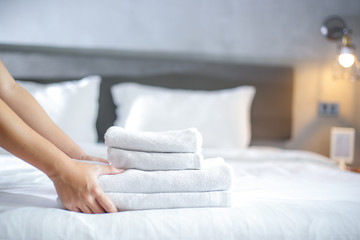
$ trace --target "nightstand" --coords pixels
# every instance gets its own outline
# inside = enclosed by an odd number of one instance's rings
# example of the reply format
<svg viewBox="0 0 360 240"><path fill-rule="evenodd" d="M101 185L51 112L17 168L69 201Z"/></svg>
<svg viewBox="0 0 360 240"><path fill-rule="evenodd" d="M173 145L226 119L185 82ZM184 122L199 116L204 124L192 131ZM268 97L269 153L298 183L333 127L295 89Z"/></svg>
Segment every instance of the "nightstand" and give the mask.
<svg viewBox="0 0 360 240"><path fill-rule="evenodd" d="M360 167L357 167L347 166L346 165L345 170L355 172L360 173Z"/></svg>
<svg viewBox="0 0 360 240"><path fill-rule="evenodd" d="M337 163L340 169L346 171L350 171L360 173L360 167L356 167L352 166L346 164L345 162L341 161L340 162L338 161Z"/></svg>

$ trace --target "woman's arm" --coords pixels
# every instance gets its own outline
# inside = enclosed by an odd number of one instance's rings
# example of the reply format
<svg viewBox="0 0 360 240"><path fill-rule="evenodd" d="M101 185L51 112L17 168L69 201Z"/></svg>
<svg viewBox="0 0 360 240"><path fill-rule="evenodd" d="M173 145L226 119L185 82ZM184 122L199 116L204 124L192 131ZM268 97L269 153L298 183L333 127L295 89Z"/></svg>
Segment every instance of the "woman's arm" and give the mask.
<svg viewBox="0 0 360 240"><path fill-rule="evenodd" d="M81 160L95 160L104 162L105 160L88 156L73 140L69 137L51 120L47 114L35 99L13 79L0 60L0 98L28 125L34 130L52 143L58 148L69 156L69 157Z"/></svg>
<svg viewBox="0 0 360 240"><path fill-rule="evenodd" d="M0 146L44 172L53 182L60 198L67 209L74 211L88 213L93 213L116 212L117 210L115 206L105 194L97 183L97 176L104 174L115 174L123 172L109 165L104 165L90 164L76 161L72 159L106 161L106 160L98 158L90 157L58 127L53 122L34 98L19 85L15 81L0 60Z"/></svg>
<svg viewBox="0 0 360 240"><path fill-rule="evenodd" d="M93 213L116 212L117 209L104 193L97 182L97 176L104 174L113 174L120 173L121 171L109 165L98 165L85 163L76 161L70 158L46 139L40 135L31 128L0 98L0 146L4 148L13 154L31 164L47 174L54 184L61 200L66 208L73 211L88 213Z"/></svg>

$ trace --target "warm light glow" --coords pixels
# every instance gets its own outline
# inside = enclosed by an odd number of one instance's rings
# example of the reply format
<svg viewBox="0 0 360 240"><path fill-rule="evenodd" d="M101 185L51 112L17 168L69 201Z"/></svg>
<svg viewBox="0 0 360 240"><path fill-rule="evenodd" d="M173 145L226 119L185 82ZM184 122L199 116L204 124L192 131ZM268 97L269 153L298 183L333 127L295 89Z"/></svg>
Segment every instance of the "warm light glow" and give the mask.
<svg viewBox="0 0 360 240"><path fill-rule="evenodd" d="M355 58L353 54L349 53L343 53L341 54L340 54L338 58L340 65L344 67L344 68L348 68L352 66L354 64L355 60Z"/></svg>
<svg viewBox="0 0 360 240"><path fill-rule="evenodd" d="M340 54L338 58L338 60L341 66L345 68L347 68L351 67L354 63L356 59L355 59L353 47L345 45L341 47Z"/></svg>

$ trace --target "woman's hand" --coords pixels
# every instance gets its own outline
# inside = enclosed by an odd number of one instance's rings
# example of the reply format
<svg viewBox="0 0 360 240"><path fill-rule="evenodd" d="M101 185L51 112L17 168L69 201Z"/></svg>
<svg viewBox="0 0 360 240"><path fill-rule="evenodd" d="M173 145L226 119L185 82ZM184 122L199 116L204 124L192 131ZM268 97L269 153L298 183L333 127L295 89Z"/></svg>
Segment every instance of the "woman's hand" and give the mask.
<svg viewBox="0 0 360 240"><path fill-rule="evenodd" d="M79 162L74 160L72 164L61 171L61 175L50 178L54 183L58 194L65 208L72 211L86 213L112 213L118 211L113 203L105 194L98 184L97 180L98 176L108 174L118 174L124 171L121 169L117 169L110 165L101 165Z"/></svg>
<svg viewBox="0 0 360 240"><path fill-rule="evenodd" d="M102 158L92 156L85 154L81 156L80 159L77 160L91 161L100 162L109 164L110 163L106 160Z"/></svg>

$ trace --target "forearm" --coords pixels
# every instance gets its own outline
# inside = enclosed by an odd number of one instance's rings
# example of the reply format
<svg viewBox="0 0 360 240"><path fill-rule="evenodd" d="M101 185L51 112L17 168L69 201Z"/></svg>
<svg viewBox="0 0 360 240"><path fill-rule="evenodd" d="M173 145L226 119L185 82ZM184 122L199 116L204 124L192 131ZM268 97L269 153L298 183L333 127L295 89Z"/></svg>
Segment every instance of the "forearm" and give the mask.
<svg viewBox="0 0 360 240"><path fill-rule="evenodd" d="M52 180L61 200L68 210L87 213L93 213L116 212L117 210L115 206L105 194L97 183L97 177L102 174L116 174L122 172L110 165L89 164L73 160L54 145L31 128L0 98L0 146L32 165L44 172Z"/></svg>
<svg viewBox="0 0 360 240"><path fill-rule="evenodd" d="M81 148L69 137L51 120L47 114L35 99L25 90L18 84L15 81L0 62L0 82L2 86L0 90L0 98L29 126L39 134L55 145L58 148L72 158L81 159L86 155Z"/></svg>
<svg viewBox="0 0 360 240"><path fill-rule="evenodd" d="M70 158L46 139L33 130L6 105L5 102L0 99L0 142L0 146L22 159L41 170L51 178L58 175L62 168L71 165L73 160Z"/></svg>

